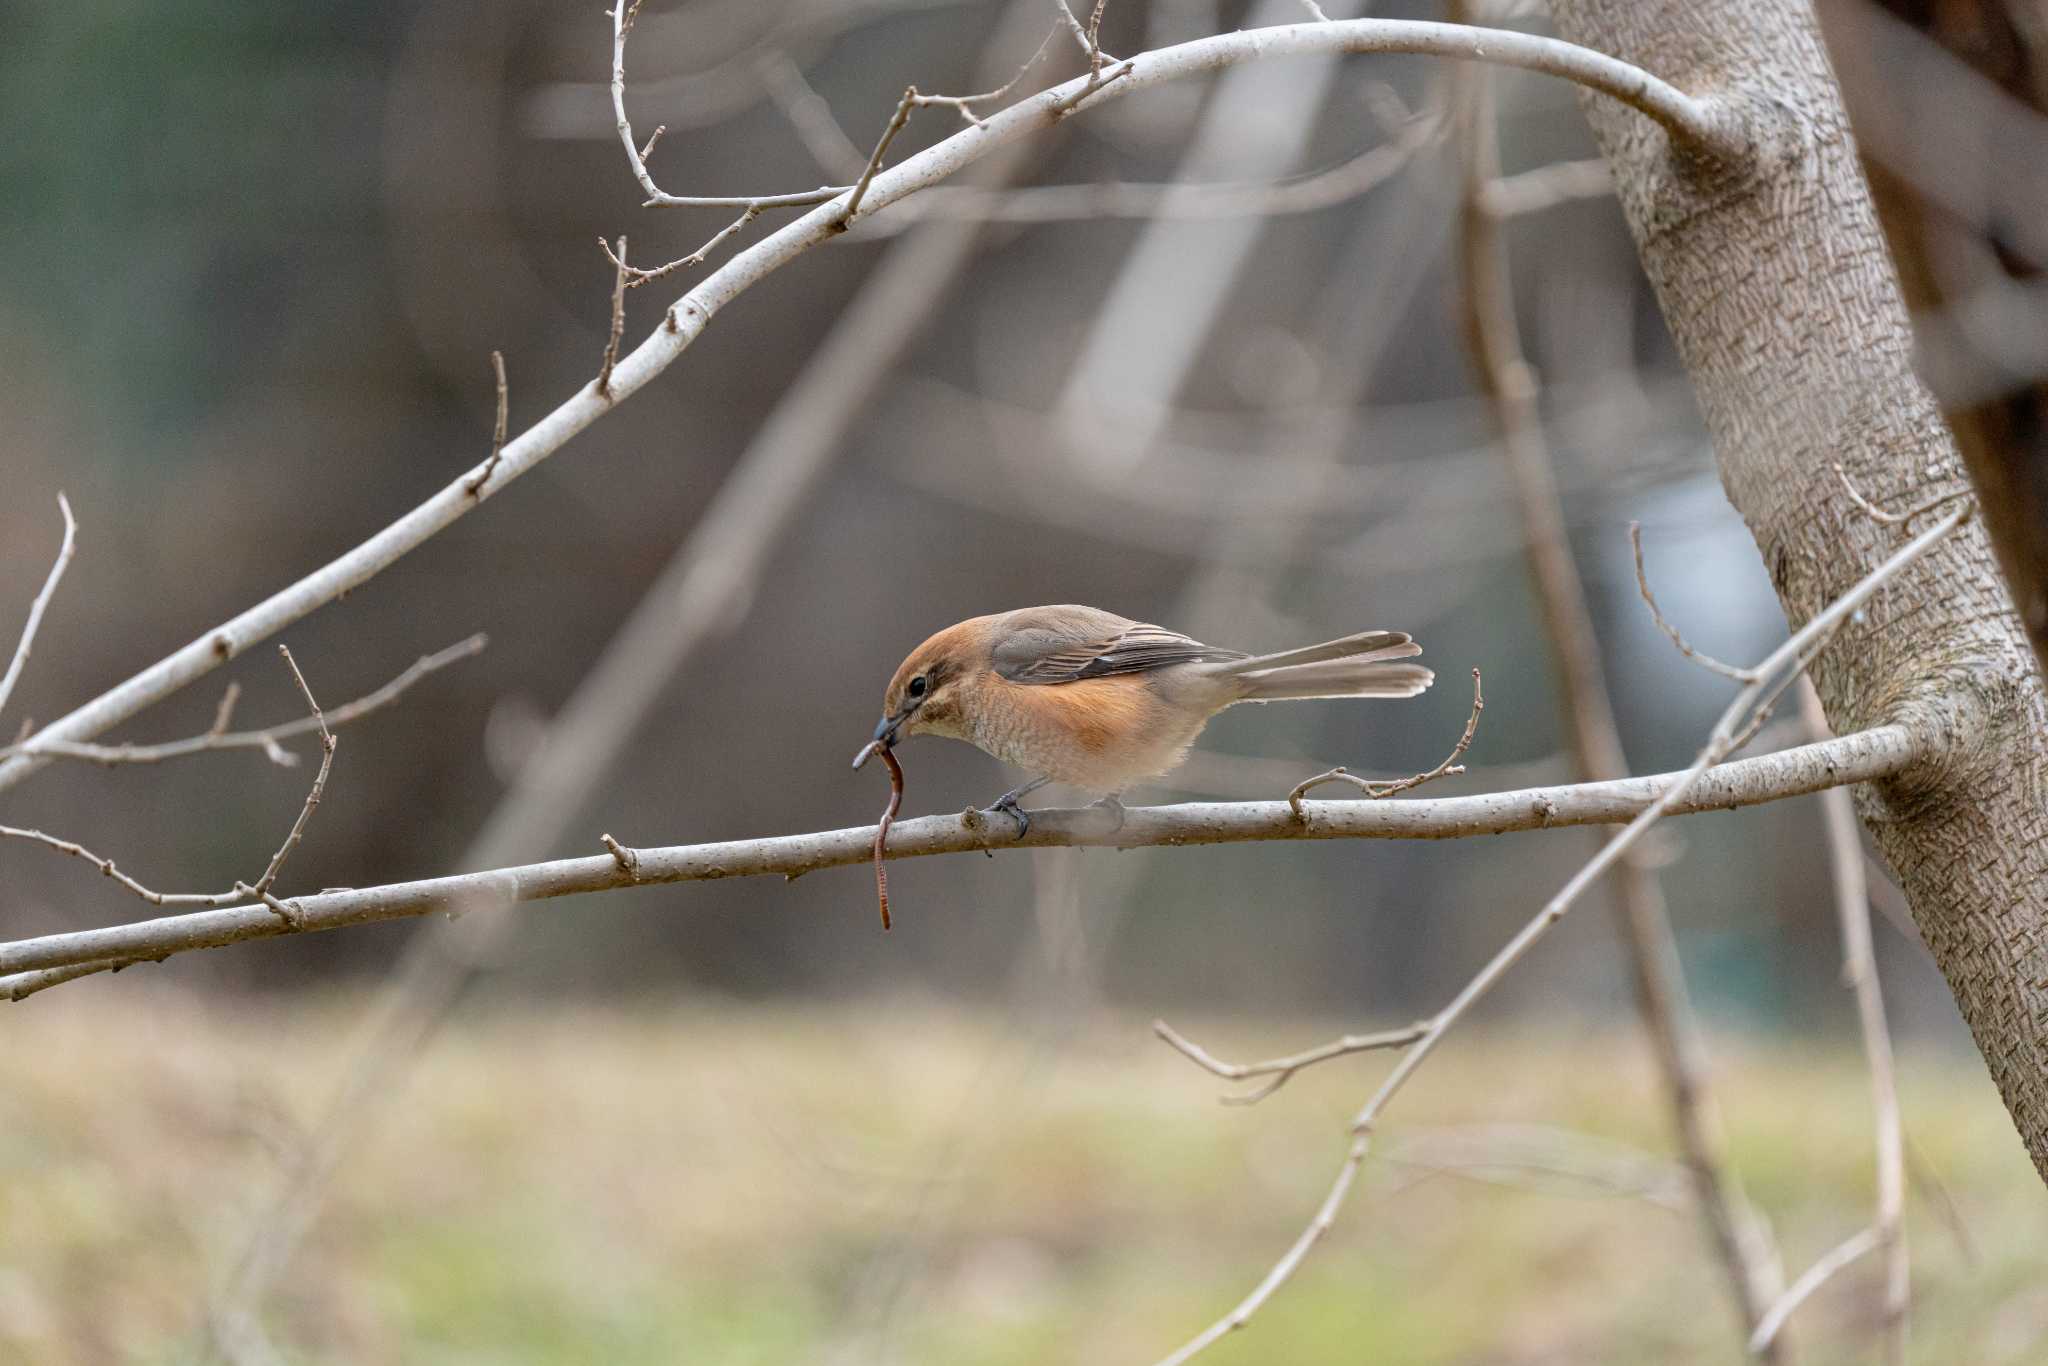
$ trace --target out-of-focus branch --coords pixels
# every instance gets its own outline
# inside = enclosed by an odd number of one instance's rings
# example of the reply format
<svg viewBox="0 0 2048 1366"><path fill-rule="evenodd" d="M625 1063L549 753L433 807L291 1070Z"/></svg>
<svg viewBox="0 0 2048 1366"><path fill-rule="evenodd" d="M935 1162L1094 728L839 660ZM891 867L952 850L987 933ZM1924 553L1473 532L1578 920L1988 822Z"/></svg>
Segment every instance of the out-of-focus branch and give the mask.
<svg viewBox="0 0 2048 1366"><path fill-rule="evenodd" d="M794 521L847 446L843 438L975 259L982 234L974 224L933 223L886 249L746 447L666 566L653 580L549 725L546 740L525 759L493 813L460 859L464 870L501 865L554 844L586 806L683 668L745 609ZM399 1081L475 972L495 961L522 921L490 901L457 919L437 923L412 940L363 1031L366 1041L350 1061L301 1147L242 1235L221 1292L205 1314L208 1330L223 1349L258 1314L271 1286L285 1275L337 1169L381 1115L380 1100L400 1090ZM1017 146L990 159L991 177L1006 181L1028 166L1027 147ZM1002 45L1021 17L1027 0L1014 0L1010 16L998 25L990 46Z"/></svg>
<svg viewBox="0 0 2048 1366"><path fill-rule="evenodd" d="M1300 818L1285 800L1127 808L1122 826L1111 829L1097 809L1034 811L1027 835L974 809L959 816L933 816L894 824L886 852L893 859L1016 848L1072 847L1137 848L1269 841L1374 838L1441 839L1642 819L1641 812L1728 810L1892 775L1927 757L1930 738L1889 724L1863 733L1719 766L1703 776L1704 762L1683 773L1433 800L1306 802ZM630 886L770 875L790 878L871 858L874 826L790 836L631 850L630 870L610 853L369 888L331 890L296 900L300 930L323 930L496 903L513 904ZM0 943L0 975L87 962L148 958L287 932L261 908L243 907ZM0 994L19 991L23 983L0 976Z"/></svg>
<svg viewBox="0 0 2048 1366"><path fill-rule="evenodd" d="M76 523L67 498L60 492L58 499L64 528L59 550L42 588L32 601L24 628L4 675L0 675L0 712L4 708L29 658L45 612L75 552Z"/></svg>
<svg viewBox="0 0 2048 1366"><path fill-rule="evenodd" d="M1436 142L1444 126L1441 119L1424 113L1401 123L1392 139L1326 170L1275 182L1202 184L1105 182L1097 184L1051 185L1002 190L941 186L909 200L903 212L871 225L866 236L900 231L911 222L936 218L1027 224L1122 218L1207 219L1279 217L1314 212L1357 198L1380 185L1411 162L1416 152Z"/></svg>
<svg viewBox="0 0 2048 1366"><path fill-rule="evenodd" d="M224 694L213 725L203 734L169 742L113 745L51 740L36 734L18 744L0 748L0 759L21 755L79 760L108 766L152 764L206 752L260 748L272 762L286 767L297 765L298 757L282 747L282 741L322 729L319 718L308 716L258 730L231 732L227 728L239 690L232 684ZM440 651L422 657L381 687L325 714L326 727L338 728L395 702L420 680L441 669L482 652L489 640L486 635L479 633Z"/></svg>
<svg viewBox="0 0 2048 1366"><path fill-rule="evenodd" d="M1872 940L1864 857L1852 798L1845 788L1821 793L1838 922L1843 939L1843 975L1854 996L1870 1080L1877 1167L1876 1213L1872 1231L1886 1267L1882 1328L1886 1359L1892 1366L1903 1366L1906 1357L1907 1313L1910 1295L1910 1258L1903 1222L1906 1176L1903 1130L1892 1051ZM1813 738L1824 738L1830 733L1818 696L1809 682L1801 687L1801 711Z"/></svg>
<svg viewBox="0 0 2048 1366"><path fill-rule="evenodd" d="M194 681L261 640L376 575L544 460L675 361L702 333L716 313L773 271L838 235L847 225L844 208L828 200L735 257L680 298L650 337L617 361L605 393L586 385L497 453L494 482L472 491L479 465L361 544L48 726L50 740L87 740ZM1120 80L1079 77L1024 99L875 176L861 207L868 215L949 177L1000 147L1050 127L1075 111L1174 81L1255 60L1343 52L1408 52L1484 61L1554 74L1610 96L1660 122L1675 135L1706 150L1741 156L1740 115L1710 100L1695 99L1628 63L1567 43L1516 32L1392 20L1353 20L1224 34L1149 52L1125 64ZM49 760L22 755L0 762L0 791L11 787ZM729 204L742 209L758 200L740 197ZM621 136L636 158L628 126Z"/></svg>
<svg viewBox="0 0 2048 1366"><path fill-rule="evenodd" d="M1745 687L1720 716L1693 764L1646 806L1586 864L1439 1010L1353 1119L1353 1139L1321 1204L1307 1225L1257 1285L1232 1310L1161 1361L1160 1366L1179 1366L1247 1323L1292 1276L1334 1222L1371 1147L1372 1136L1386 1108L1450 1030L1567 913L1591 885L1620 862L1661 817L1677 810L1720 770L1716 766L1732 748L1747 718L1767 696L1766 681L1790 670L1794 676L1856 610L1891 579L1964 523L1971 513L1965 508L1954 511L1888 558L1850 590L1820 611L1756 667L1757 681ZM1436 803L1420 801L1400 805L1428 806Z"/></svg>
<svg viewBox="0 0 2048 1366"><path fill-rule="evenodd" d="M1461 259L1466 335L1482 387L1493 403L1505 463L1517 496L1527 560L1560 689L1565 730L1578 778L1609 779L1628 771L1589 603L1571 550L1554 464L1538 407L1536 377L1522 350L1506 250L1487 192L1500 173L1489 71L1475 67L1460 73L1463 168ZM1730 1164L1708 1080L1704 1041L1692 1007L1666 904L1655 871L1641 856L1623 859L1615 884L1618 926L1628 953L1639 1010L1655 1054L1681 1151L1694 1180L1712 1246L1730 1281L1743 1329L1750 1332L1781 1287L1777 1257ZM1754 682L1753 675L1717 666L1738 682ZM1674 629L1665 627L1681 650L1692 653ZM1640 537L1635 538L1640 578Z"/></svg>
<svg viewBox="0 0 2048 1366"><path fill-rule="evenodd" d="M1418 1040L1427 1028L1422 1022L1402 1028L1361 1035L1346 1035L1327 1043L1283 1057L1247 1064L1229 1063L1218 1058L1162 1020L1153 1021L1155 1034L1189 1059L1213 1074L1233 1081L1265 1077L1265 1083L1252 1091L1222 1097L1222 1103L1240 1105L1255 1103L1274 1093L1303 1068L1339 1057L1403 1047Z"/></svg>
<svg viewBox="0 0 2048 1366"><path fill-rule="evenodd" d="M1880 1238L1876 1229L1866 1228L1842 1242L1814 1263L1769 1307L1748 1342L1749 1352L1760 1356L1766 1354L1791 1315L1829 1279L1877 1246Z"/></svg>

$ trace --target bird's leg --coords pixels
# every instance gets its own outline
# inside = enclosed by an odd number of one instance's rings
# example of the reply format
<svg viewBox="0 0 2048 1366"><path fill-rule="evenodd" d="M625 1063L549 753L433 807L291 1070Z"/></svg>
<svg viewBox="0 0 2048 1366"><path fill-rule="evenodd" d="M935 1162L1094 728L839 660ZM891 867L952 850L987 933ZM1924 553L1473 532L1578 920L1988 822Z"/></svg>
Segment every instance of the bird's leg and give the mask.
<svg viewBox="0 0 2048 1366"><path fill-rule="evenodd" d="M1030 822L1029 814L1019 805L1020 799L1050 782L1051 778L1041 776L1006 793L994 801L988 809L992 812L1000 812L1009 816L1017 822L1018 828L1017 836L1020 840L1028 833Z"/></svg>
<svg viewBox="0 0 2048 1366"><path fill-rule="evenodd" d="M1126 809L1118 793L1110 793L1092 803L1090 809L1101 809L1115 816L1115 823L1108 833L1113 834L1121 830L1126 822Z"/></svg>

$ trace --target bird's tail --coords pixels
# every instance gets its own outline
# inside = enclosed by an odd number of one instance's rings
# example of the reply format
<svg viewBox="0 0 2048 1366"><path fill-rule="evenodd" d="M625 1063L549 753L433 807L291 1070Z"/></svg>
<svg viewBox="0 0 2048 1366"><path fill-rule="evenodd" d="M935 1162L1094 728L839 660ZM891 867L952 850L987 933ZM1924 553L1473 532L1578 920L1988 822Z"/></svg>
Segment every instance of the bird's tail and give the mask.
<svg viewBox="0 0 2048 1366"><path fill-rule="evenodd" d="M1403 632L1371 631L1300 649L1226 662L1217 669L1233 683L1237 701L1261 701L1360 697L1405 698L1420 694L1433 683L1433 671L1420 665L1395 662L1420 654L1422 648Z"/></svg>

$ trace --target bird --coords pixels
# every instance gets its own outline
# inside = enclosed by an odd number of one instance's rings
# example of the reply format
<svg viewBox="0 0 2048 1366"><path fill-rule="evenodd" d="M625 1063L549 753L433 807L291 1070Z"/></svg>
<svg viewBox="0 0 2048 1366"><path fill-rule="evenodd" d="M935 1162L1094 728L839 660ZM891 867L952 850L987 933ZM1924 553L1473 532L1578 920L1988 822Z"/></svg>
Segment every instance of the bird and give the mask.
<svg viewBox="0 0 2048 1366"><path fill-rule="evenodd" d="M1184 634L1085 605L1059 603L970 618L935 633L909 653L888 682L873 739L856 755L853 766L911 736L926 734L964 740L1036 777L997 798L990 808L1016 820L1020 839L1030 828L1029 814L1018 803L1029 793L1054 780L1101 796L1097 803L1123 820L1122 792L1177 767L1213 715L1237 703L1327 698L1409 698L1426 690L1435 679L1431 669L1403 661L1422 652L1407 633L1374 629L1298 649L1256 655L1202 643Z"/></svg>

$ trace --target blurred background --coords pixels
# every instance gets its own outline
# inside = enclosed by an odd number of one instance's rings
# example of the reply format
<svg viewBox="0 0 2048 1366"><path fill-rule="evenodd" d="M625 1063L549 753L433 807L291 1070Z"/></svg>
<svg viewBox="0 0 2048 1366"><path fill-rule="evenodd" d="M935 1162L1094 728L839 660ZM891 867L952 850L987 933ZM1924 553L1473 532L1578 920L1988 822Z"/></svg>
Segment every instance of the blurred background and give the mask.
<svg viewBox="0 0 2048 1366"><path fill-rule="evenodd" d="M1590 853L1594 836L1571 832L1440 843L1366 842L917 860L894 867L895 934L880 936L866 870L618 892L444 926L408 922L243 946L87 980L8 1009L0 1069L0 1356L26 1360L1133 1360L1164 1352L1248 1289L1314 1207L1374 1062L1336 1067L1247 1112L1149 1036L1161 1014L1233 1057L1429 1013ZM1007 606L1080 600L1252 651L1389 626L1420 638L1440 683L1417 703L1244 709L1218 719L1185 771L1133 800L1273 797L1331 764L1399 774L1433 765L1458 737L1480 667L1488 704L1464 774L1430 796L1568 780L1555 675L1525 569L1520 519L1458 322L1458 162L1441 62L1376 57L1259 64L1105 105L765 278L634 400L385 574L283 634L329 707L478 630L492 643L344 732L330 787L280 891L375 883L570 854L862 824L885 796L875 773L847 771L896 661L936 627ZM442 0L278 6L12 2L0 19L0 638L10 639L58 544L57 492L78 512L81 544L3 727L48 721L375 532L488 453L500 350L515 434L596 373L609 322L608 236L646 266L689 254L731 213L645 208L612 126L610 16L599 7ZM1523 964L1395 1112L1403 1133L1309 1274L1216 1360L1730 1360L1738 1337L1684 1194L1609 908L1592 903ZM1702 649L1750 661L1783 637L1784 620L1712 455L1617 208L1585 167L1504 220L1519 318L1631 768L1682 766L1730 693L1665 642L1638 598L1625 527L1639 520L1660 605ZM2030 0L1924 5L1831 0L1822 7L1938 387L1970 440L2041 443L2048 12ZM1796 1268L1868 1220L1869 1130L1815 801L1671 823L1661 875L1744 1175ZM850 180L907 83L946 94L1000 86L1045 37L1047 5L976 0L649 0L631 39L628 106L664 190L769 193ZM2041 1191L1897 892L1874 870L1878 958L1905 1067L1920 1344L1926 1360L2029 1361L2048 1355ZM157 888L211 890L258 872L296 813L308 774L243 752L136 769L56 765L0 798L0 819L76 838ZM74 859L0 846L9 938L135 918L145 910ZM1298 0L1112 0L1102 43L1116 54L1303 16ZM1499 139L1510 176L1595 155L1569 88L1502 72ZM296 689L264 650L110 736L144 741L204 731L230 678L246 725L297 716ZM907 745L909 815L986 803L1016 778L966 745ZM1810 1360L1861 1359L1877 1291L1866 1267L1810 1309ZM708 266L627 295L629 345ZM938 107L915 115L891 161L961 126ZM1081 69L1060 38L1021 89ZM1481 17L1541 30L1541 8L1514 4ZM1805 739L1786 717L1758 748Z"/></svg>

